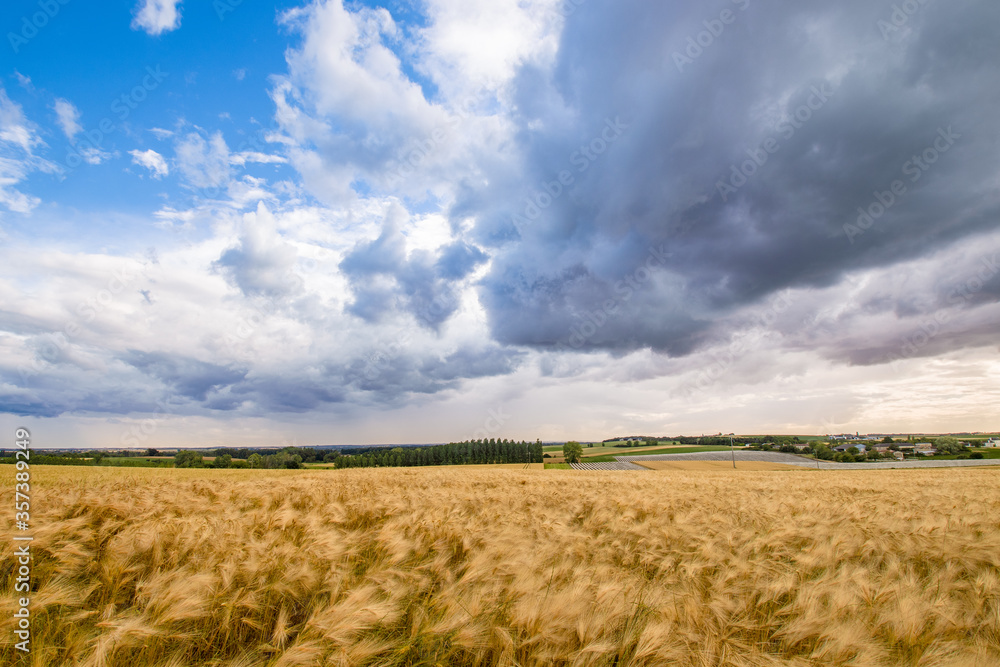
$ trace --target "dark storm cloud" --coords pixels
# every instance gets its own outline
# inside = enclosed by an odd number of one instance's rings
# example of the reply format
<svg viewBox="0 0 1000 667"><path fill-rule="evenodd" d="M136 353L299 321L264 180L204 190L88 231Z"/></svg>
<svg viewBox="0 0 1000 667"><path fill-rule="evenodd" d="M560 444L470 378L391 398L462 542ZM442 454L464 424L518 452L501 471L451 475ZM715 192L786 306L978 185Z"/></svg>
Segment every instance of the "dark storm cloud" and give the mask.
<svg viewBox="0 0 1000 667"><path fill-rule="evenodd" d="M181 356L137 351L132 350L123 356L122 360L149 376L157 379L172 388L174 393L198 401L205 401L208 394L215 389L232 385L243 380L246 372Z"/></svg>
<svg viewBox="0 0 1000 667"><path fill-rule="evenodd" d="M891 30L892 2L788 3L758 1L650 4L636 0L611 5L589 4L568 18L554 72L525 70L518 80L518 143L522 159L491 176L488 187L464 189L454 215L479 211L478 241L490 245L495 262L480 291L497 341L508 344L627 350L648 347L681 355L726 334L719 330L729 313L789 288L832 286L851 273L929 256L944 247L997 228L1000 216L997 198L1000 83L1000 6L991 2L918 4L899 30ZM650 253L667 257L650 266ZM976 299L996 298L983 289Z"/></svg>
<svg viewBox="0 0 1000 667"><path fill-rule="evenodd" d="M234 396L239 396L249 403L251 412L270 413L298 413L311 411L329 404L338 403L344 400L343 392L337 385L336 378L325 378L319 381L298 375L280 375L262 374L249 378L231 391Z"/></svg>
<svg viewBox="0 0 1000 667"><path fill-rule="evenodd" d="M155 355L161 358L154 360L133 358L143 369L108 358L100 373L94 374L93 368L83 367L64 357L52 357L38 367L38 372L21 375L17 390L0 392L0 405L4 411L25 415L56 417L68 413L89 412L119 414L164 412L168 403L186 413L197 410L196 402L205 398L206 371L222 382L239 379L235 374L223 377L187 358L169 359L164 355ZM15 378L21 369L0 368L0 376ZM124 356L136 355L130 352Z"/></svg>
<svg viewBox="0 0 1000 667"><path fill-rule="evenodd" d="M465 277L488 259L487 255L479 249L464 242L458 241L442 249L435 265L436 273L443 279L457 280Z"/></svg>
<svg viewBox="0 0 1000 667"><path fill-rule="evenodd" d="M0 411L18 416L55 417L63 413L65 408L49 403L51 402L27 398L4 392L0 394Z"/></svg>
<svg viewBox="0 0 1000 667"><path fill-rule="evenodd" d="M340 268L350 280L354 301L347 307L349 312L369 322L376 322L397 308L403 309L413 315L422 326L435 330L457 310L458 302L454 282L463 278L486 260L486 255L480 250L460 240L433 253L425 250L416 250L407 255L405 238L399 230L404 213L394 208L386 218L381 235L372 241L359 244L341 261Z"/></svg>
<svg viewBox="0 0 1000 667"><path fill-rule="evenodd" d="M434 380L444 382L452 382L457 380L510 374L515 368L521 354L490 345L476 348L464 347L442 358L433 358L423 361L420 368L421 374Z"/></svg>
<svg viewBox="0 0 1000 667"><path fill-rule="evenodd" d="M463 346L446 355L418 354L409 348L386 345L373 349L367 356L356 359L344 366L329 365L328 373L342 377L344 386L366 393L379 403L397 403L410 394L431 394L460 387L461 380L509 374L515 371L524 356L523 352L490 344Z"/></svg>

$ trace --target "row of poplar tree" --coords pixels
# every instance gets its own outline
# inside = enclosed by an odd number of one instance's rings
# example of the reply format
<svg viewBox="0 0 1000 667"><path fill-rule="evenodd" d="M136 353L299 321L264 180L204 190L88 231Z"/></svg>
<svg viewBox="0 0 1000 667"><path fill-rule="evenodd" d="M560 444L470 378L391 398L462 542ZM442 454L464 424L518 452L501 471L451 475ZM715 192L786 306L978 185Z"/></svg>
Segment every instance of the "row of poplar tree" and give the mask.
<svg viewBox="0 0 1000 667"><path fill-rule="evenodd" d="M335 468L392 467L401 467L445 465L522 463L543 463L542 443L538 441L533 443L491 438L417 448L395 448L383 451L373 451L352 455L341 455L335 459Z"/></svg>

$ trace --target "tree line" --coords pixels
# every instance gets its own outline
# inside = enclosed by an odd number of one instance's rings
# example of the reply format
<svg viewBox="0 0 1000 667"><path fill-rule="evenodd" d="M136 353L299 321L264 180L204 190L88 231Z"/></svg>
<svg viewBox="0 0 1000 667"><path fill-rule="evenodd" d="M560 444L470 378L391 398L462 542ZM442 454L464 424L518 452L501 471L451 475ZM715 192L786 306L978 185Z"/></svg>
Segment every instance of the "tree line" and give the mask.
<svg viewBox="0 0 1000 667"><path fill-rule="evenodd" d="M334 459L334 468L399 467L446 465L525 463L543 463L542 443L538 441L533 443L491 438L417 448L397 448L377 450L352 454L342 454Z"/></svg>
<svg viewBox="0 0 1000 667"><path fill-rule="evenodd" d="M158 450L109 452L100 451L82 452L63 452L51 455L32 452L32 463L45 465L120 466L203 468L298 469L309 463L334 463L334 468L373 467L390 467L471 464L520 463L542 462L542 443L517 442L509 440L489 439L423 447L365 447L351 448L349 454L337 449L326 449L287 447L279 449L249 448L223 448L203 450L179 450L172 459L148 460L161 455ZM0 451L0 463L14 463L14 458Z"/></svg>
<svg viewBox="0 0 1000 667"><path fill-rule="evenodd" d="M201 452L186 450L178 451L174 458L174 468L215 468L219 469L234 468L267 469L298 469L304 467L302 463L329 460L333 460L325 457L337 456L336 450L318 451L308 451L296 448L289 447L269 454L251 450L215 450L213 461L207 461ZM245 454L245 458L234 458L231 451Z"/></svg>

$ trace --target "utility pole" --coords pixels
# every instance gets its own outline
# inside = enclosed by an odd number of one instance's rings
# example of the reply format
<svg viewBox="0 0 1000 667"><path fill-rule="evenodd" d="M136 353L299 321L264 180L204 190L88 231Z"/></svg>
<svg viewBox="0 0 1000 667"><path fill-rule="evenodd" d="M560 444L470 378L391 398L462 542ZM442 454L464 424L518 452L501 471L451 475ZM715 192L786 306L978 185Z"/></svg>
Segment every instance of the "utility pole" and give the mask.
<svg viewBox="0 0 1000 667"><path fill-rule="evenodd" d="M736 469L735 454L733 446L733 433L729 434L731 445L731 452L732 458L733 468Z"/></svg>

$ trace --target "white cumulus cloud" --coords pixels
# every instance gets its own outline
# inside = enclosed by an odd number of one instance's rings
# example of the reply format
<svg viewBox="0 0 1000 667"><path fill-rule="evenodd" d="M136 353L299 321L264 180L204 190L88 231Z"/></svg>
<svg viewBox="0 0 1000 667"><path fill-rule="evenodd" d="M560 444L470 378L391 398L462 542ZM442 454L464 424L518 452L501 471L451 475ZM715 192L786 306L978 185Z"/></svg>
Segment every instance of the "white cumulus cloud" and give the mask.
<svg viewBox="0 0 1000 667"><path fill-rule="evenodd" d="M8 97L4 89L0 87L0 204L11 211L27 214L40 203L39 199L19 191L15 186L25 180L32 171L54 173L60 170L57 166L35 154L35 148L46 146L39 135L37 126L25 117L22 107Z"/></svg>
<svg viewBox="0 0 1000 667"><path fill-rule="evenodd" d="M132 157L132 162L148 169L151 173L152 177L158 179L169 174L169 168L163 156L151 149L144 151L133 150L129 152Z"/></svg>
<svg viewBox="0 0 1000 667"><path fill-rule="evenodd" d="M230 155L230 164L242 166L248 163L275 164L283 164L287 162L287 159L281 156L253 151L247 151Z"/></svg>
<svg viewBox="0 0 1000 667"><path fill-rule="evenodd" d="M75 135L82 131L82 127L79 121L80 117L80 112L72 103L67 100L61 98L56 100L53 108L57 115L57 121L60 127L67 138L73 141Z"/></svg>
<svg viewBox="0 0 1000 667"><path fill-rule="evenodd" d="M178 10L181 0L141 0L136 7L135 15L131 24L132 29L137 30L141 29L154 36L177 29L180 25L181 16Z"/></svg>
<svg viewBox="0 0 1000 667"><path fill-rule="evenodd" d="M207 142L200 134L190 133L176 144L177 165L189 184L197 188L221 187L227 185L230 179L230 155L229 150L220 132L216 132Z"/></svg>

